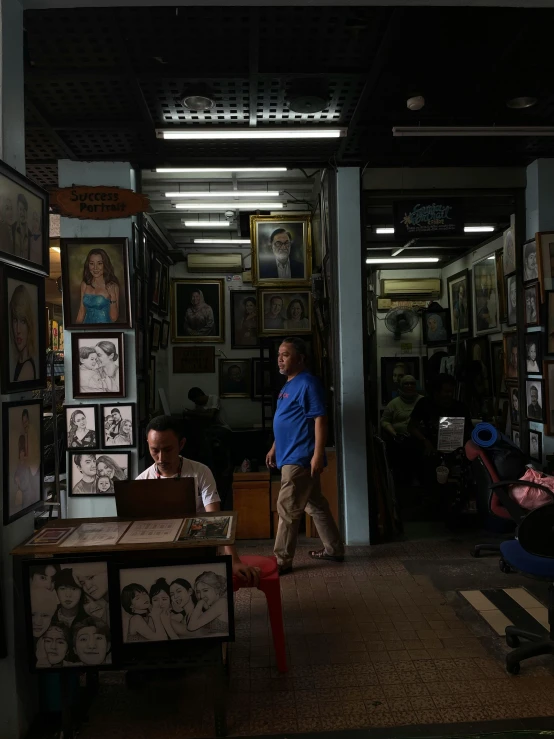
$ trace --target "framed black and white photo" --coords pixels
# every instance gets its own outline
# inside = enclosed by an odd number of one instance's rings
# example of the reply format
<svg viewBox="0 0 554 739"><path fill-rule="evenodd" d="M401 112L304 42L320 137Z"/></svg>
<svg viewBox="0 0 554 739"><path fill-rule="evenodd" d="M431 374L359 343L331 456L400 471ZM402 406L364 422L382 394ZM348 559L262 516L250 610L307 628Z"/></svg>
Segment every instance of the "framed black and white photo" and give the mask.
<svg viewBox="0 0 554 739"><path fill-rule="evenodd" d="M525 283L539 280L539 255L537 252L537 242L534 237L526 241L523 245L523 280Z"/></svg>
<svg viewBox="0 0 554 739"><path fill-rule="evenodd" d="M448 293L450 316L450 322L453 334L466 338L471 334L471 303L470 294L471 290L470 281L470 271L465 269L448 278Z"/></svg>
<svg viewBox="0 0 554 739"><path fill-rule="evenodd" d="M255 348L259 347L258 328L258 303L256 290L230 290L230 297L231 325L231 346L234 349Z"/></svg>
<svg viewBox="0 0 554 739"><path fill-rule="evenodd" d="M135 446L136 442L136 416L134 403L126 404L108 404L100 406L102 433L103 442L102 447L128 447Z"/></svg>
<svg viewBox="0 0 554 739"><path fill-rule="evenodd" d="M176 343L181 342L198 343L202 342L217 343L223 343L225 339L224 300L224 279L173 279L171 283L171 323L172 341Z"/></svg>
<svg viewBox="0 0 554 739"><path fill-rule="evenodd" d="M127 238L76 238L60 240L62 267L64 314L64 326L71 329L94 328L131 328L131 300L128 257L129 244Z"/></svg>
<svg viewBox="0 0 554 739"><path fill-rule="evenodd" d="M5 261L16 263L25 268L38 271L47 276L49 272L49 210L48 193L0 160L0 258Z"/></svg>
<svg viewBox="0 0 554 739"><path fill-rule="evenodd" d="M474 263L472 272L473 276L473 310L474 336L483 335L499 331L500 329L497 280L496 279L496 255L493 253Z"/></svg>
<svg viewBox="0 0 554 739"><path fill-rule="evenodd" d="M24 599L26 638L29 651L29 661L32 671L55 670L74 668L79 671L112 666L112 640L109 598L109 580L107 561L58 558L28 560L24 561Z"/></svg>
<svg viewBox="0 0 554 739"><path fill-rule="evenodd" d="M258 291L260 305L259 320L259 335L264 336L279 334L296 335L310 333L312 329L312 310L311 293L308 289L304 291L290 290L268 290L264 289Z"/></svg>
<svg viewBox="0 0 554 739"><path fill-rule="evenodd" d="M533 429L529 429L528 434L528 443L529 455L531 459L542 465L542 433Z"/></svg>
<svg viewBox="0 0 554 739"><path fill-rule="evenodd" d="M47 329L45 317L45 282L43 277L16 267L0 264L0 312L4 317L3 335L5 351L1 368L1 393L20 392L44 388L46 384L46 335Z"/></svg>
<svg viewBox="0 0 554 739"><path fill-rule="evenodd" d="M124 333L101 333L97 332L83 333L72 332L72 358L73 398L125 397L124 346Z"/></svg>
<svg viewBox="0 0 554 739"><path fill-rule="evenodd" d="M539 332L525 334L526 370L527 374L541 374L542 360L542 340L543 334Z"/></svg>
<svg viewBox="0 0 554 739"><path fill-rule="evenodd" d="M404 375L412 375L419 384L420 372L420 366L419 357L381 357L381 392L383 405L387 404L394 398L398 396L400 389L400 381Z"/></svg>
<svg viewBox="0 0 554 739"><path fill-rule="evenodd" d="M250 398L250 359L219 359L219 394L221 398Z"/></svg>
<svg viewBox="0 0 554 739"><path fill-rule="evenodd" d="M516 331L503 334L504 350L504 373L507 381L517 379L519 375L518 362L518 339Z"/></svg>
<svg viewBox="0 0 554 739"><path fill-rule="evenodd" d="M312 267L311 215L300 215L298 216L250 216L250 233L252 245L252 281L254 286L278 287L309 285Z"/></svg>
<svg viewBox="0 0 554 739"><path fill-rule="evenodd" d="M92 405L66 405L65 409L67 436L67 446L68 450L85 448L92 449L98 449L101 445L101 438L98 432L97 411L97 407Z"/></svg>
<svg viewBox="0 0 554 739"><path fill-rule="evenodd" d="M114 480L129 480L130 468L130 452L94 452L85 451L81 452L68 452L68 490L70 496L114 496Z"/></svg>
<svg viewBox="0 0 554 739"><path fill-rule="evenodd" d="M512 428L512 440L515 445L519 448L520 448L520 429L518 428Z"/></svg>
<svg viewBox="0 0 554 739"><path fill-rule="evenodd" d="M537 379L525 379L526 405L526 418L529 420L545 423L544 400L544 381Z"/></svg>
<svg viewBox="0 0 554 739"><path fill-rule="evenodd" d="M423 310L422 316L423 343L429 346L438 346L443 345L450 340L449 310L445 309L439 309L435 310Z"/></svg>
<svg viewBox="0 0 554 739"><path fill-rule="evenodd" d="M504 275L507 276L516 271L515 240L514 226L512 224L503 234L503 267Z"/></svg>
<svg viewBox="0 0 554 739"><path fill-rule="evenodd" d="M554 231L547 232L538 232L534 235L538 245L538 254L540 254L540 263L541 267L540 272L542 277L541 282L541 286L544 298L544 290L553 288L554 270Z"/></svg>
<svg viewBox="0 0 554 739"><path fill-rule="evenodd" d="M162 322L152 316L151 317L149 326L150 330L150 351L158 351L160 347L161 334Z"/></svg>
<svg viewBox="0 0 554 739"><path fill-rule="evenodd" d="M510 410L510 417L512 426L519 426L520 422L520 417L519 390L517 386L510 385L508 388L508 392L510 404L509 406Z"/></svg>
<svg viewBox="0 0 554 739"><path fill-rule="evenodd" d="M517 326L517 293L516 274L506 277L506 290L505 288L507 307L506 313L507 315L507 322L508 326Z"/></svg>
<svg viewBox="0 0 554 739"><path fill-rule="evenodd" d="M169 321L163 319L162 324L160 342L160 349L167 349L169 341L169 334L170 326Z"/></svg>
<svg viewBox="0 0 554 739"><path fill-rule="evenodd" d="M540 307L539 284L535 283L524 288L525 307L525 325L528 327L540 325Z"/></svg>
<svg viewBox="0 0 554 739"><path fill-rule="evenodd" d="M41 400L28 400L2 404L2 431L4 443L3 488L3 523L7 525L39 506L42 501L43 479L43 408Z"/></svg>

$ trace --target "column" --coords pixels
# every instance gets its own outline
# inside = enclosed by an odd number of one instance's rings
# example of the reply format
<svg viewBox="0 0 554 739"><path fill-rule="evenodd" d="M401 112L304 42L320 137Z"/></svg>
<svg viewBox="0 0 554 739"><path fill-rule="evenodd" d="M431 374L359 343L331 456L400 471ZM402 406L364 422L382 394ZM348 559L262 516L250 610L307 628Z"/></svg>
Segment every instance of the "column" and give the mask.
<svg viewBox="0 0 554 739"><path fill-rule="evenodd" d="M113 186L129 189L135 189L135 174L129 163L115 162L77 162L62 159L59 163L59 187L67 187L72 185ZM137 403L137 388L135 362L135 329L124 330L124 361L126 384L126 396L122 398L73 399L71 330L64 330L65 388L65 404L96 405L100 404ZM134 293L133 273L132 218L126 218L107 220L84 220L62 217L60 228L61 238L93 238L99 241L103 238L114 237L123 237L129 239L130 291L132 297ZM116 511L114 497L96 497L92 496L74 497L67 496L65 517L71 518L116 516ZM131 451L130 480L138 475L137 449L136 445ZM107 325L105 329L87 329L92 333L96 331L111 331ZM114 449L111 453L118 453L120 449ZM135 434L139 432L137 423ZM118 327L114 332L122 331ZM68 471L70 461L68 457Z"/></svg>
<svg viewBox="0 0 554 739"><path fill-rule="evenodd" d="M361 189L359 168L338 168L336 180L336 250L334 262L338 295L337 379L336 383L337 411L340 417L338 426L340 457L340 472L343 494L343 513L345 540L348 545L369 545L369 515L363 340L364 335L362 281L365 272L363 266L361 224Z"/></svg>

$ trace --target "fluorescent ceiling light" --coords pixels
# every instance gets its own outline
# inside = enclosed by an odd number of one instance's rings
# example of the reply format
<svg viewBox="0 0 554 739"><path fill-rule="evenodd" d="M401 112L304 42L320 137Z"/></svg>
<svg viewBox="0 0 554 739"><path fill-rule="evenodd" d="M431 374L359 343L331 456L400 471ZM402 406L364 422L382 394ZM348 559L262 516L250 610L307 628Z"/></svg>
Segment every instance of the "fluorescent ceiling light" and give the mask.
<svg viewBox="0 0 554 739"><path fill-rule="evenodd" d="M497 137L501 136L508 137L531 137L554 136L554 127L550 126L538 126L532 127L512 126L454 126L450 127L432 126L397 126L392 129L394 137Z"/></svg>
<svg viewBox="0 0 554 739"><path fill-rule="evenodd" d="M194 243L213 244L251 244L250 239L217 239L201 238L199 239L194 239Z"/></svg>
<svg viewBox="0 0 554 739"><path fill-rule="evenodd" d="M156 168L156 173L222 173L245 172L285 172L289 170L285 167L277 167L273 168L263 167L237 168L231 167L233 168Z"/></svg>
<svg viewBox="0 0 554 739"><path fill-rule="evenodd" d="M164 197L171 198L198 198L223 197L227 198L244 197L256 198L259 197L278 197L281 193L278 191L236 191L212 191L172 192L166 192Z"/></svg>
<svg viewBox="0 0 554 739"><path fill-rule="evenodd" d="M182 220L182 224L186 227L191 228L226 228L231 226L230 221L192 221Z"/></svg>
<svg viewBox="0 0 554 739"><path fill-rule="evenodd" d="M190 203L176 203L175 208L189 211L208 210L215 212L220 211L239 209L246 210L256 210L260 209L269 210L283 209L283 203L247 202L228 202L198 203L192 202Z"/></svg>
<svg viewBox="0 0 554 739"><path fill-rule="evenodd" d="M402 258L385 257L381 258L366 258L366 264L374 264L385 263L390 264L413 263L435 263L439 261L439 257Z"/></svg>
<svg viewBox="0 0 554 739"><path fill-rule="evenodd" d="M396 250L397 251L392 252L391 256L394 257L395 257L403 251L406 247L403 246Z"/></svg>
<svg viewBox="0 0 554 739"><path fill-rule="evenodd" d="M333 129L329 128L283 128L258 128L226 129L222 128L209 130L174 130L156 129L157 137L169 140L226 140L281 139L305 139L338 138L346 136L347 129L342 128Z"/></svg>
<svg viewBox="0 0 554 739"><path fill-rule="evenodd" d="M492 255L487 258L489 260L493 260L495 259L495 255Z"/></svg>
<svg viewBox="0 0 554 739"><path fill-rule="evenodd" d="M464 232L469 233L481 233L492 232L495 230L495 226L464 226Z"/></svg>
<svg viewBox="0 0 554 739"><path fill-rule="evenodd" d="M395 230L394 227L378 227L376 228L375 229L375 233L380 234L394 234Z"/></svg>

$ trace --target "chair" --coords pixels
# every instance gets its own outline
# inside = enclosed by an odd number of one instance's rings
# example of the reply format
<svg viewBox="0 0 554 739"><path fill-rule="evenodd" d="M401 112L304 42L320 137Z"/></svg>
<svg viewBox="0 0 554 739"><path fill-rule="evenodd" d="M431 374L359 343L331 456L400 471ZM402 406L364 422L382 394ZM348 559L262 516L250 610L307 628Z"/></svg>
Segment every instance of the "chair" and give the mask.
<svg viewBox="0 0 554 739"><path fill-rule="evenodd" d="M248 555L241 557L241 561L247 565L260 568L260 577L258 587L265 595L267 602L278 671L283 673L288 671L286 656L286 650L280 586L277 561L274 556L269 557ZM234 577L233 582L234 592L245 586L239 579Z"/></svg>

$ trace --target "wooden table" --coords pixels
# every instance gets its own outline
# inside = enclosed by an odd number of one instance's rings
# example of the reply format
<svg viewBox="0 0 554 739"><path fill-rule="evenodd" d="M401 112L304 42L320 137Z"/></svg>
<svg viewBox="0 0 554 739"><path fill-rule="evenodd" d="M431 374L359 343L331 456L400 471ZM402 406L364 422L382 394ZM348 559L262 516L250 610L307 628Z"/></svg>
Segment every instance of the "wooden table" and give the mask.
<svg viewBox="0 0 554 739"><path fill-rule="evenodd" d="M246 472L235 472L233 476L233 506L239 517L236 535L236 539L263 539L271 537L270 473L268 470Z"/></svg>

